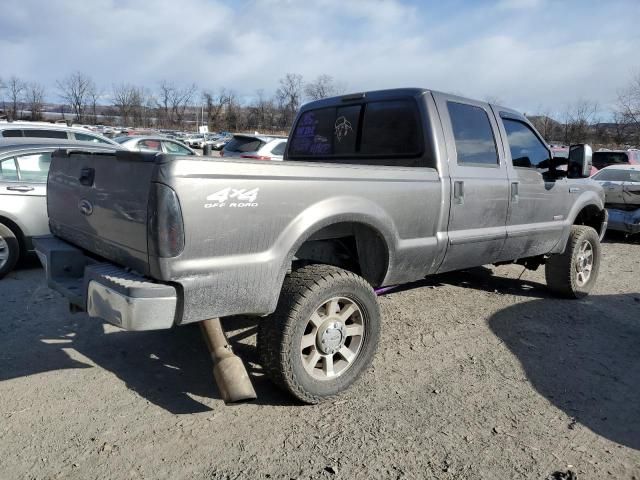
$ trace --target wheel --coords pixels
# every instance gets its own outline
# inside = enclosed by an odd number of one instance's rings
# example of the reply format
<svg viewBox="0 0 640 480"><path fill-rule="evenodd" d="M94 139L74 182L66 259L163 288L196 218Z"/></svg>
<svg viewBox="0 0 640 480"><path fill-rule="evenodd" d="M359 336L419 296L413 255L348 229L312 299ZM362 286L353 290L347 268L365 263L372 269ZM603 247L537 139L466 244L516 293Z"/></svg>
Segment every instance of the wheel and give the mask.
<svg viewBox="0 0 640 480"><path fill-rule="evenodd" d="M0 278L2 278L11 271L12 271L20 255L20 247L19 242L14 232L5 225L0 222Z"/></svg>
<svg viewBox="0 0 640 480"><path fill-rule="evenodd" d="M352 385L369 366L376 351L380 329L380 313L376 295L371 287L364 279L353 273L333 266L316 264L307 266L294 271L286 277L276 311L271 315L261 320L258 333L258 349L263 367L273 382L305 403L316 403L338 394Z"/></svg>
<svg viewBox="0 0 640 480"><path fill-rule="evenodd" d="M565 298L580 298L589 294L595 283L599 272L601 249L598 233L592 227L577 225L571 227L570 236L564 253L551 256L547 261L545 267L545 275L547 284L552 293Z"/></svg>

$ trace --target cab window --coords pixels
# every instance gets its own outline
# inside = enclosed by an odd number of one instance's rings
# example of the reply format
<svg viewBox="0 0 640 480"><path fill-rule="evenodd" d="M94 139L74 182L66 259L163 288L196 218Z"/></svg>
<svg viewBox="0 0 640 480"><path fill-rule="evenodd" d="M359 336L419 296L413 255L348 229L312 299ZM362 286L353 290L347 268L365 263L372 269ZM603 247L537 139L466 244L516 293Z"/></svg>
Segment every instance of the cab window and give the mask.
<svg viewBox="0 0 640 480"><path fill-rule="evenodd" d="M507 135L507 140L510 149L512 161L514 167L539 169L549 168L550 153L545 145L532 130L529 126L522 122L517 120L506 118L501 118Z"/></svg>

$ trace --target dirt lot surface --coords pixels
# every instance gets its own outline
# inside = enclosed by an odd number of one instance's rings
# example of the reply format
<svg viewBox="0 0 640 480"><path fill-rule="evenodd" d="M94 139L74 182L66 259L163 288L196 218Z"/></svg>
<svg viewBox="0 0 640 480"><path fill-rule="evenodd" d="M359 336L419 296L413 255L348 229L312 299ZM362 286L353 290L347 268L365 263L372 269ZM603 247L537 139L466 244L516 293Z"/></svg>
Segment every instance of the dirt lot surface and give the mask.
<svg viewBox="0 0 640 480"><path fill-rule="evenodd" d="M0 479L204 478L211 479L341 478L544 479L553 472L572 470L582 479L640 479L640 246L617 238L606 243L600 279L593 295L581 301L552 300L544 287L544 271L524 272L517 266L485 268L438 276L381 298L384 331L374 366L350 392L330 403L317 406L297 405L263 378L255 353L255 324L247 320L226 319L237 352L248 361L260 400L254 403L225 407L212 380L211 366L198 328L185 327L169 331L130 334L68 311L64 300L43 285L41 270L29 264L0 282Z"/></svg>

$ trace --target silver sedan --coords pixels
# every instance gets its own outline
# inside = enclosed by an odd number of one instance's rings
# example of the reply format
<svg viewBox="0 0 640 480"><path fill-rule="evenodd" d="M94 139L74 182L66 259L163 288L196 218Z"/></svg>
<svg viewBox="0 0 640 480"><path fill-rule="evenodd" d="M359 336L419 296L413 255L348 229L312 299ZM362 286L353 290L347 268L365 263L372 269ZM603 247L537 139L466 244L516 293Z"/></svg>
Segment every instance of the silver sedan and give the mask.
<svg viewBox="0 0 640 480"><path fill-rule="evenodd" d="M0 279L12 270L20 256L32 250L31 238L49 233L46 199L46 183L52 152L59 149L70 148L94 152L109 152L122 149L118 145L100 144L92 142L80 142L52 139L13 138L0 140Z"/></svg>
<svg viewBox="0 0 640 480"><path fill-rule="evenodd" d="M162 153L181 155L197 155L194 150L180 142L175 140L160 136L124 136L113 139L118 143L125 148L132 151L136 151Z"/></svg>

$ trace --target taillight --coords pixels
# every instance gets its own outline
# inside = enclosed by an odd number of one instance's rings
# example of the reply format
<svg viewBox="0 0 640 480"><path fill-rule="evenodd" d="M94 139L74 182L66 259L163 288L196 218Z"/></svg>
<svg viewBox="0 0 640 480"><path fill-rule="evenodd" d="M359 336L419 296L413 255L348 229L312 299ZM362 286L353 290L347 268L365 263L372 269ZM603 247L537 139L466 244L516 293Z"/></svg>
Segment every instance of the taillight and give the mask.
<svg viewBox="0 0 640 480"><path fill-rule="evenodd" d="M148 208L148 220L147 224L148 232L148 244L149 254L158 257L174 257L180 254L184 248L184 228L182 214L180 204L176 192L168 186L158 183L152 183Z"/></svg>
<svg viewBox="0 0 640 480"><path fill-rule="evenodd" d="M241 158L253 159L260 160L271 160L271 157L269 156L248 155L241 155Z"/></svg>
<svg viewBox="0 0 640 480"><path fill-rule="evenodd" d="M220 150L219 154L222 158L224 155L224 150Z"/></svg>

